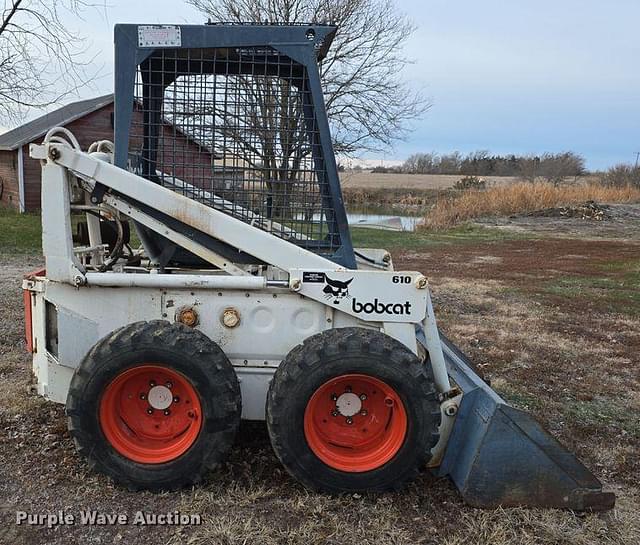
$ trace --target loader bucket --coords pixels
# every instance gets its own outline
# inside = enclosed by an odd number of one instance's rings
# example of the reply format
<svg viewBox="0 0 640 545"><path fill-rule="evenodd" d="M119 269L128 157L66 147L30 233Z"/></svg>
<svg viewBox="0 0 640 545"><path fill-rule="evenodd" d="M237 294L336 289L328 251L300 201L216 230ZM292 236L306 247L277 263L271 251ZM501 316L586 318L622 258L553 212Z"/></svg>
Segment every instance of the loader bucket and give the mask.
<svg viewBox="0 0 640 545"><path fill-rule="evenodd" d="M564 508L579 511L599 511L613 508L615 501L614 493L603 492L601 483L579 460L556 440L530 415L509 405L476 374L467 358L442 334L441 340L449 374L464 393L438 474L442 476L449 475L468 504L478 507L519 506Z"/></svg>

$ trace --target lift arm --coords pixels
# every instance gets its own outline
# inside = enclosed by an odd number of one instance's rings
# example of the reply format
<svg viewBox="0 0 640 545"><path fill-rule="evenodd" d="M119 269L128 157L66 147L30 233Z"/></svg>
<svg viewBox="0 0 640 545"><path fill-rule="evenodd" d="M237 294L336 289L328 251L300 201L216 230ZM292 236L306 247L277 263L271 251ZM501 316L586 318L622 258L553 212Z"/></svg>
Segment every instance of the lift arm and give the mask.
<svg viewBox="0 0 640 545"><path fill-rule="evenodd" d="M143 204L182 223L285 271L295 268L315 268L334 271L337 267L335 263L296 245L245 223L222 212L193 200L113 165L105 161L61 143L53 142L31 146L31 156L35 158L45 160L50 164L64 167L83 180L91 184L99 183L116 193ZM46 184L46 175L42 179Z"/></svg>

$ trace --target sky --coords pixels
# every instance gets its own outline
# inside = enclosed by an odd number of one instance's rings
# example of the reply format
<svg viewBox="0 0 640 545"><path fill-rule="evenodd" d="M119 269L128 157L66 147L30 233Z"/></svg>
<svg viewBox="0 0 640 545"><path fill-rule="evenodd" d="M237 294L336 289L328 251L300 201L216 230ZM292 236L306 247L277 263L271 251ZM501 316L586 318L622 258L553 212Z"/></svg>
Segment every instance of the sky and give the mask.
<svg viewBox="0 0 640 545"><path fill-rule="evenodd" d="M415 22L417 29L406 43L406 54L415 62L403 75L412 87L423 92L432 104L430 110L414 123L409 137L384 154L368 155L367 159L403 160L412 153L486 150L500 154L574 151L584 156L590 169L601 169L622 162L632 163L640 149L640 31L640 0L456 0L397 0L397 6ZM112 27L117 22L140 23L204 23L205 17L180 0L106 0L107 9L85 11L82 21L69 17L69 25L87 37L87 58L95 57L94 66L100 75L91 87L82 90L81 99L112 91L113 69ZM34 111L30 117L42 114Z"/></svg>

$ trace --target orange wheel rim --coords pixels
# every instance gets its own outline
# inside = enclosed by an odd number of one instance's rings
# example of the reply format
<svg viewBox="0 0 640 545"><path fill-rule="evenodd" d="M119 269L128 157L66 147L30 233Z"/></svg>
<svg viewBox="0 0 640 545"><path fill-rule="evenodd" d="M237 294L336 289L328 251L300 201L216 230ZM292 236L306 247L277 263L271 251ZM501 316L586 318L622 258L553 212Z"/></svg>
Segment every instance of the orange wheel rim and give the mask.
<svg viewBox="0 0 640 545"><path fill-rule="evenodd" d="M394 457L403 445L407 431L407 413L397 392L386 383L376 378L361 374L347 374L332 379L318 388L312 396L307 405L304 417L304 433L309 447L320 460L332 468L347 472L362 472L374 470L384 465Z"/></svg>
<svg viewBox="0 0 640 545"><path fill-rule="evenodd" d="M102 431L108 441L119 454L136 462L150 464L166 463L177 458L186 452L196 440L202 426L202 410L200 400L194 387L184 375L166 367L149 364L132 368L120 373L106 388L99 403L99 419Z"/></svg>

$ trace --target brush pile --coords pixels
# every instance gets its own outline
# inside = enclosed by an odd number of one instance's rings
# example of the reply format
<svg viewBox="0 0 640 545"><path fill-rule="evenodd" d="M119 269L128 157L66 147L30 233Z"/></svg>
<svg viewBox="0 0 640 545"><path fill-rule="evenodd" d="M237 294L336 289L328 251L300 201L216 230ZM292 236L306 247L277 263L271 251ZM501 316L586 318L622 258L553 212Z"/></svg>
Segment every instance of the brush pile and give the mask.
<svg viewBox="0 0 640 545"><path fill-rule="evenodd" d="M594 201L587 201L581 204L573 206L565 206L549 208L532 212L527 215L539 217L570 218L577 218L587 220L603 221L610 217L607 212L608 206L599 204Z"/></svg>

